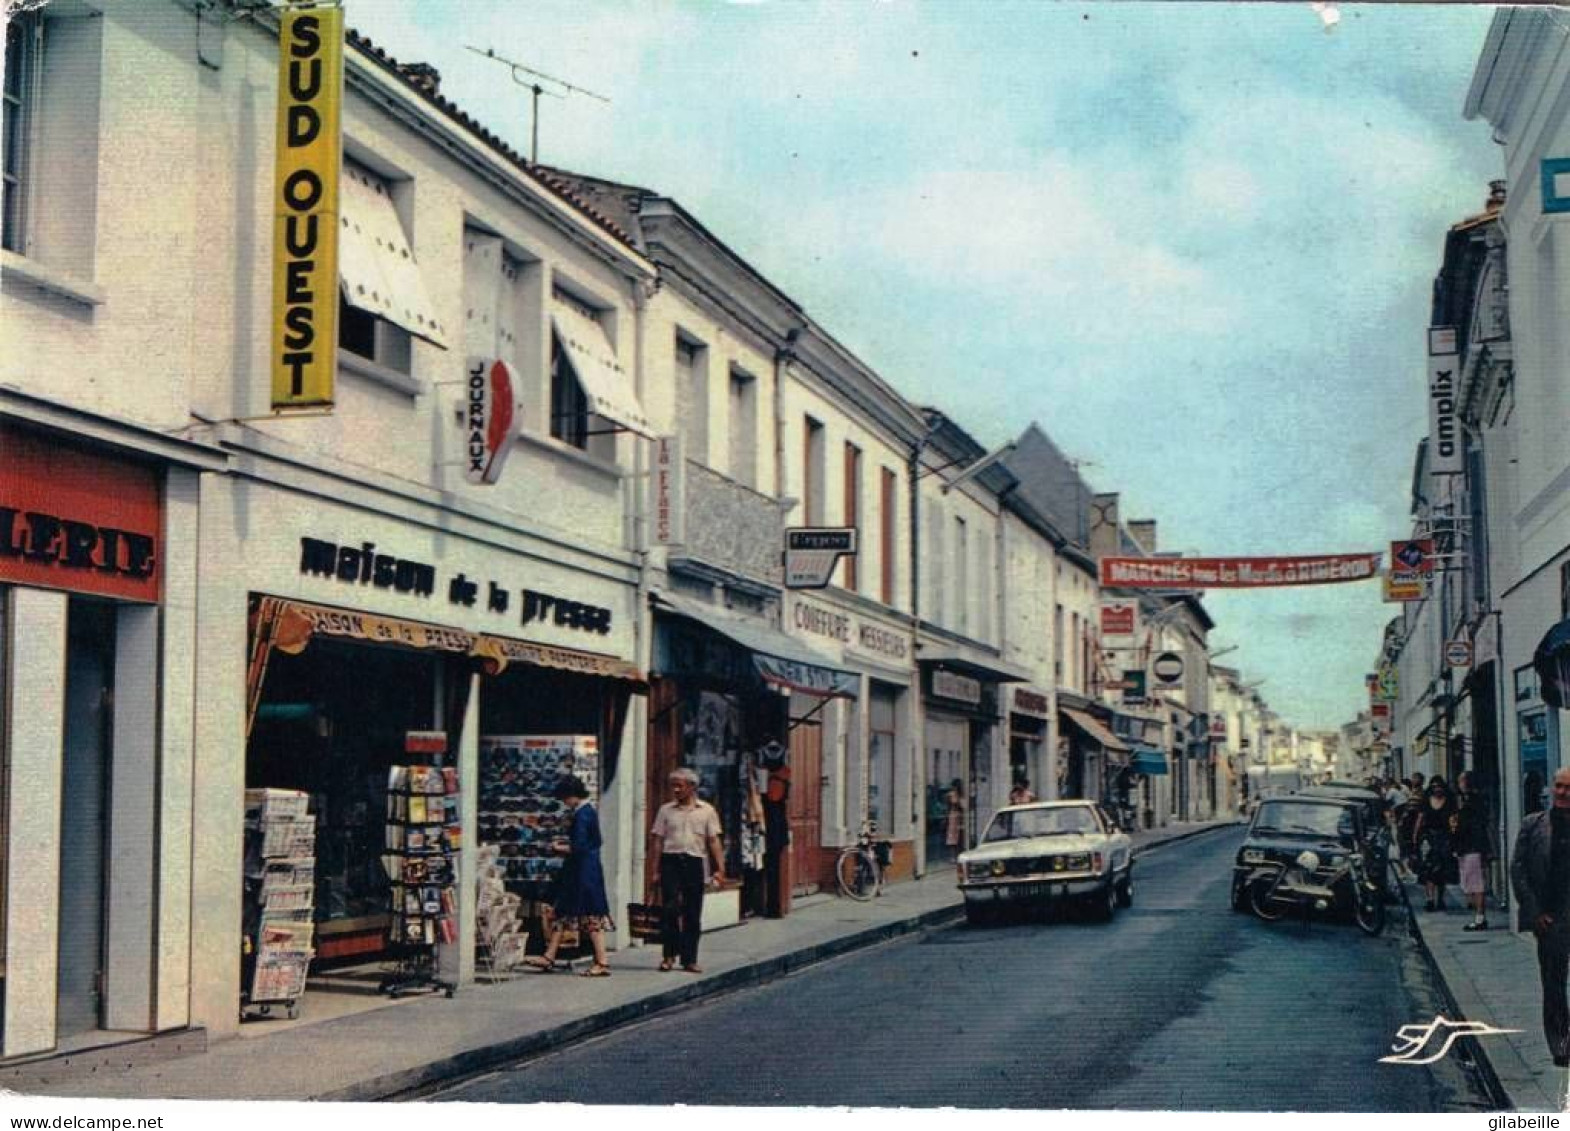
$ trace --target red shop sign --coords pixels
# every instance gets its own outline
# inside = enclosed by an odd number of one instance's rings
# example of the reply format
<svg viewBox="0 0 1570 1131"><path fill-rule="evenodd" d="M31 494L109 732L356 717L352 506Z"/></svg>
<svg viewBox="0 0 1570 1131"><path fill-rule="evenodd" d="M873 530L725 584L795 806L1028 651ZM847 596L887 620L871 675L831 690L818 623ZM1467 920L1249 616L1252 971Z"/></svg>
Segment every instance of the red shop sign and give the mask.
<svg viewBox="0 0 1570 1131"><path fill-rule="evenodd" d="M103 455L35 434L0 430L0 581L154 603L160 600L163 516L160 475L156 469Z"/></svg>

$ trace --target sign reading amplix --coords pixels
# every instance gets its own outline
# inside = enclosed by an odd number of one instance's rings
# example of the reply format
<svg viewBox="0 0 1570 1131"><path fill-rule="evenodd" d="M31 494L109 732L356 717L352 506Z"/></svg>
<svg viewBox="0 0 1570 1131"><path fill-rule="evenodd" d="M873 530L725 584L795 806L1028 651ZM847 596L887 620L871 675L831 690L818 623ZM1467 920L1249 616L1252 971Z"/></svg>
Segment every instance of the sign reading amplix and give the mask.
<svg viewBox="0 0 1570 1131"><path fill-rule="evenodd" d="M820 589L826 587L841 556L857 554L857 530L853 527L839 528L803 527L787 529L784 558L785 586L790 589Z"/></svg>

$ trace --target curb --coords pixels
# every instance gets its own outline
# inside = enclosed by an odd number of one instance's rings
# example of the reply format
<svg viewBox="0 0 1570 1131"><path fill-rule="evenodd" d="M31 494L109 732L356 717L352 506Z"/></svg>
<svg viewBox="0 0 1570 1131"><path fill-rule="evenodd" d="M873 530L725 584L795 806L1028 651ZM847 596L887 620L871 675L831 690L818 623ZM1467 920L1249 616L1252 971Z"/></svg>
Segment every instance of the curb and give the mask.
<svg viewBox="0 0 1570 1131"><path fill-rule="evenodd" d="M1187 830L1135 848L1132 854L1134 858L1154 850L1176 843L1215 832L1242 827L1244 823L1236 821L1212 824L1202 828Z"/></svg>
<svg viewBox="0 0 1570 1131"><path fill-rule="evenodd" d="M1412 908L1407 882L1398 880L1397 885L1408 920L1408 934L1415 940L1454 1020L1465 1020L1469 1018L1456 997L1421 929L1420 920ZM1472 1038L1464 1038L1470 1048L1472 1061L1491 1100L1503 1111L1516 1111L1520 1108L1512 1099L1503 1084L1482 1042Z"/></svg>
<svg viewBox="0 0 1570 1131"><path fill-rule="evenodd" d="M668 990L541 1031L454 1054L415 1068L396 1071L308 1098L315 1101L356 1102L415 1099L428 1092L491 1069L560 1048L663 1012L777 978L813 964L961 918L963 908L957 903L885 923L800 950L750 963L674 990Z"/></svg>

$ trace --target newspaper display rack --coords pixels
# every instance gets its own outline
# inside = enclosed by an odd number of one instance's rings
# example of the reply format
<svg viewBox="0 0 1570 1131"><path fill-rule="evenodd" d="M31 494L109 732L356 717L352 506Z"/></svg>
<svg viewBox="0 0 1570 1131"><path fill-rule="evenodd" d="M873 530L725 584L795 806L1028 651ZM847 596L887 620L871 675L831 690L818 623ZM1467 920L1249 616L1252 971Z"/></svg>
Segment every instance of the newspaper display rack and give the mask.
<svg viewBox="0 0 1570 1131"><path fill-rule="evenodd" d="M380 985L382 992L394 997L416 992L444 992L450 999L457 985L438 976L440 946L457 943L456 866L461 837L457 768L441 765L446 737L440 732L410 732L405 750L425 763L389 767L387 795L386 848L381 860L390 882L389 948L395 960Z"/></svg>
<svg viewBox="0 0 1570 1131"><path fill-rule="evenodd" d="M477 902L477 963L491 982L501 980L521 966L526 950L528 937L522 921L522 901L519 895L506 890L500 847L496 845L482 845L476 852L478 879Z"/></svg>
<svg viewBox="0 0 1570 1131"><path fill-rule="evenodd" d="M248 789L245 794L244 928L242 939L241 1018L271 1015L273 1007L281 1006L291 1020L298 1016L298 1003L305 991L308 968L314 952L315 821L308 811L308 793L276 789Z"/></svg>

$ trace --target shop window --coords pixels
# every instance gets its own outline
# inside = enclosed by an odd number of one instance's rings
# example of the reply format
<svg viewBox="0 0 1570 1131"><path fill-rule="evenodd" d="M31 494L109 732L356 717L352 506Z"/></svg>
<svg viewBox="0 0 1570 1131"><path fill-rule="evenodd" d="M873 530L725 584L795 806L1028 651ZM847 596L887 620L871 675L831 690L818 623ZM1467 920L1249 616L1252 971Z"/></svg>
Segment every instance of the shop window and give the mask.
<svg viewBox="0 0 1570 1131"><path fill-rule="evenodd" d="M869 706L868 789L868 820L875 822L881 834L888 836L896 834L895 771L897 693L874 685Z"/></svg>
<svg viewBox="0 0 1570 1131"><path fill-rule="evenodd" d="M860 529L860 507L862 450L854 444L846 442L844 452L844 487L842 525ZM842 587L853 592L859 589L858 555L848 555L842 559Z"/></svg>
<svg viewBox="0 0 1570 1131"><path fill-rule="evenodd" d="M38 12L14 15L6 25L5 62L3 97L3 169L3 223L0 227L0 248L25 254L25 222L27 198L26 174L33 123L31 111L36 99L35 75L41 52L42 21Z"/></svg>

